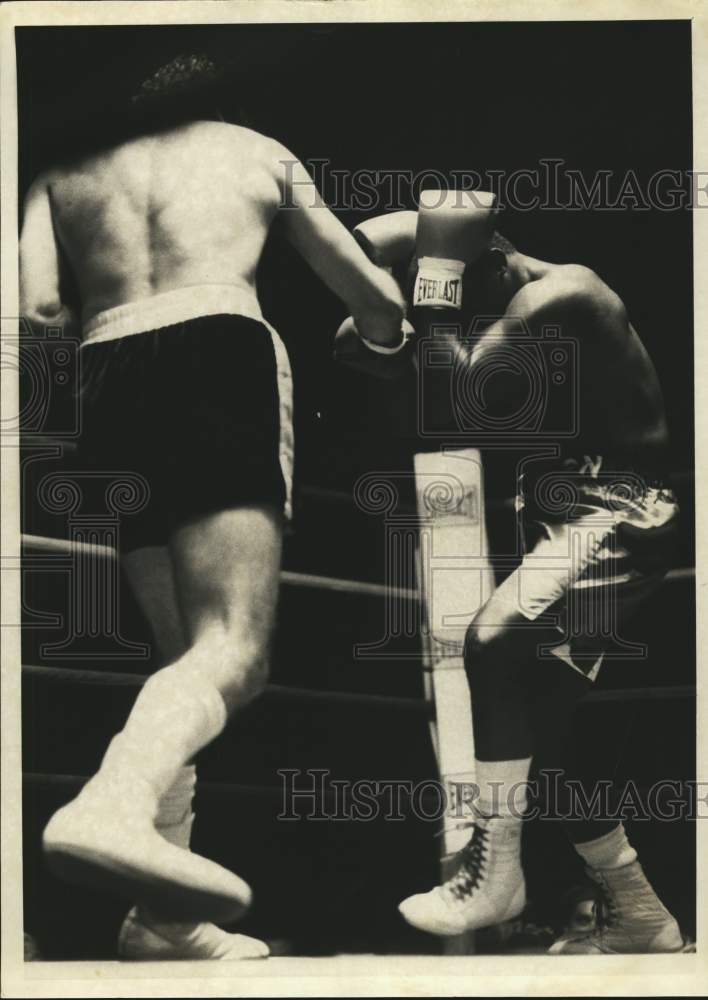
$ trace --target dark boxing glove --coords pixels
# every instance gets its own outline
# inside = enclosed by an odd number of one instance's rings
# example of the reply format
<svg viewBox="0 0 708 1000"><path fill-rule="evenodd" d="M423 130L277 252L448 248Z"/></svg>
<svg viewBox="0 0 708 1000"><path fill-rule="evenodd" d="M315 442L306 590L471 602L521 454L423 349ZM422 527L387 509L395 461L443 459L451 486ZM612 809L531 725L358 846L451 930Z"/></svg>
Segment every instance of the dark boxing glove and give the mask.
<svg viewBox="0 0 708 1000"><path fill-rule="evenodd" d="M358 332L353 317L348 317L341 325L336 333L334 345L334 359L340 363L379 379L396 379L413 370L414 361L413 326L403 319L400 342L389 347L371 342L362 337Z"/></svg>

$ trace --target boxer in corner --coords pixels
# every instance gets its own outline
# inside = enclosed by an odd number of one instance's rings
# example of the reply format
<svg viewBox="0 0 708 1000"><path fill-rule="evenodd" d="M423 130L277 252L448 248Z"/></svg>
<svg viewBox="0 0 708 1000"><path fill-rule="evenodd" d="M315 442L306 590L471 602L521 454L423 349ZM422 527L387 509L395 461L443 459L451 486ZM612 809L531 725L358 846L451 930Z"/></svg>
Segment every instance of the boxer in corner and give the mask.
<svg viewBox="0 0 708 1000"><path fill-rule="evenodd" d="M672 555L678 510L666 478L668 435L661 390L654 367L618 296L586 266L550 264L518 251L494 229L494 197L490 193L423 191L418 212L401 212L368 220L354 232L372 260L383 268L408 270L409 317L419 338L432 337L434 325L474 324L472 337L446 339L454 351L454 365L446 382L419 380L423 393L433 391L442 439L447 424L458 446L474 409L508 441L514 437L514 415L522 411L528 395L528 359L536 357L535 371L550 371L538 363L538 337L551 326L576 344L577 428L548 445L559 425L550 378L544 387L544 417L535 429L547 452L542 459L525 429L530 455L520 466L518 505L525 548L521 565L496 590L468 627L463 656L471 694L478 790L470 839L458 854L455 874L444 884L402 901L400 911L414 927L439 935L454 935L515 918L526 906L525 882L521 864L521 834L537 711L545 696L555 708L545 721L557 729L557 747L565 743L575 705L592 687L612 639L622 634L622 623L659 587ZM684 947L679 927L648 882L620 821L599 817L579 821L570 819L564 824L603 900L596 925L587 934L559 939L550 950L565 954L672 952ZM362 368L372 362L365 344L355 344L356 326L344 324L337 337L337 357ZM399 373L417 349L412 336L395 355ZM469 443L476 446L474 429L469 429Z"/></svg>
<svg viewBox="0 0 708 1000"><path fill-rule="evenodd" d="M54 167L34 181L27 197L20 242L21 309L29 323L53 325L76 322L82 335L84 433L80 444L90 468L141 472L150 490L149 503L121 526L121 562L166 664L145 682L123 730L111 741L100 768L76 798L52 817L44 832L44 850L53 869L66 878L111 888L136 902L120 932L120 955L132 959L232 959L267 955L264 943L224 932L209 921L231 921L249 907L250 888L233 873L189 851L196 753L221 733L229 716L263 690L279 583L282 524L289 515L292 457L291 376L285 347L261 314L255 286L256 267L274 219L321 279L346 304L370 344L399 342L404 305L396 281L371 263L359 245L323 203L301 164L278 141L221 120L217 107L224 82L208 58L184 55L161 69L141 86L117 144L94 149ZM66 274L78 289L79 302L67 302L62 293Z"/></svg>

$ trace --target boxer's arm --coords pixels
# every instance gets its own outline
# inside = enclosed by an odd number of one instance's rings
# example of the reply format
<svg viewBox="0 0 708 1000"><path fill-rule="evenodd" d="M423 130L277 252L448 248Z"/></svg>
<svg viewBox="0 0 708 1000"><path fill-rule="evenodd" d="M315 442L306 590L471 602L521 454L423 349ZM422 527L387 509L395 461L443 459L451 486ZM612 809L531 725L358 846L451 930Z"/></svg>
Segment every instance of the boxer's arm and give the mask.
<svg viewBox="0 0 708 1000"><path fill-rule="evenodd" d="M60 252L56 239L51 213L51 207L46 179L40 178L31 186L25 201L23 223L20 238L20 308L22 315L31 322L69 326L76 320L71 308L62 301Z"/></svg>
<svg viewBox="0 0 708 1000"><path fill-rule="evenodd" d="M371 262L352 235L327 207L303 165L282 146L277 154L282 199L280 208L288 239L330 289L343 300L354 318L358 332L369 341L382 345L395 344L401 341L401 324L404 313L403 298L396 282L389 274Z"/></svg>
<svg viewBox="0 0 708 1000"><path fill-rule="evenodd" d="M368 219L356 226L352 233L371 261L381 267L390 268L402 263L408 264L415 252L418 215L417 211L397 211Z"/></svg>

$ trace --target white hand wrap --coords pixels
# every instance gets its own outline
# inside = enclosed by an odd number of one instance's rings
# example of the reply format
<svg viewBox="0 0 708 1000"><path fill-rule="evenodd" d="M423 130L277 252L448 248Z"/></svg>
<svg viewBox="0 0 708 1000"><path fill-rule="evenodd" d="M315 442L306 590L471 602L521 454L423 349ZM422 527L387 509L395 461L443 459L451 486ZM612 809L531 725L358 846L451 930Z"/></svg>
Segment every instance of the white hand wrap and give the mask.
<svg viewBox="0 0 708 1000"><path fill-rule="evenodd" d="M413 293L413 306L429 306L461 309L462 301L462 277L465 267L464 261L434 257L421 257L418 262L418 270Z"/></svg>
<svg viewBox="0 0 708 1000"><path fill-rule="evenodd" d="M416 232L416 255L418 259L418 268L413 297L413 306L460 310L462 306L463 274L466 265L476 261L488 246L495 209L495 196L489 192L449 191L427 189L421 191Z"/></svg>

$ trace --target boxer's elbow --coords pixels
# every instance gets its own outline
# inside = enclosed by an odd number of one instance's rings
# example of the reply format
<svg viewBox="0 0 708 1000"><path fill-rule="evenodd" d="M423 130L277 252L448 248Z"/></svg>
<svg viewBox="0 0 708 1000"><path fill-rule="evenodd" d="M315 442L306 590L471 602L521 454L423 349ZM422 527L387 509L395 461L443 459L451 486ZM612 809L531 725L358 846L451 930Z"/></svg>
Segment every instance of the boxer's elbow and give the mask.
<svg viewBox="0 0 708 1000"><path fill-rule="evenodd" d="M34 295L21 288L20 297L20 310L23 316L33 321L49 321L61 311L62 304L58 296Z"/></svg>
<svg viewBox="0 0 708 1000"><path fill-rule="evenodd" d="M47 274L45 268L37 267L21 242L20 247L19 296L20 313L29 321L37 323L50 323L63 309L58 282L51 273Z"/></svg>
<svg viewBox="0 0 708 1000"><path fill-rule="evenodd" d="M24 319L32 325L41 326L57 326L66 327L75 324L75 316L71 309L63 302L58 294L32 294L21 288L20 299L20 312Z"/></svg>

